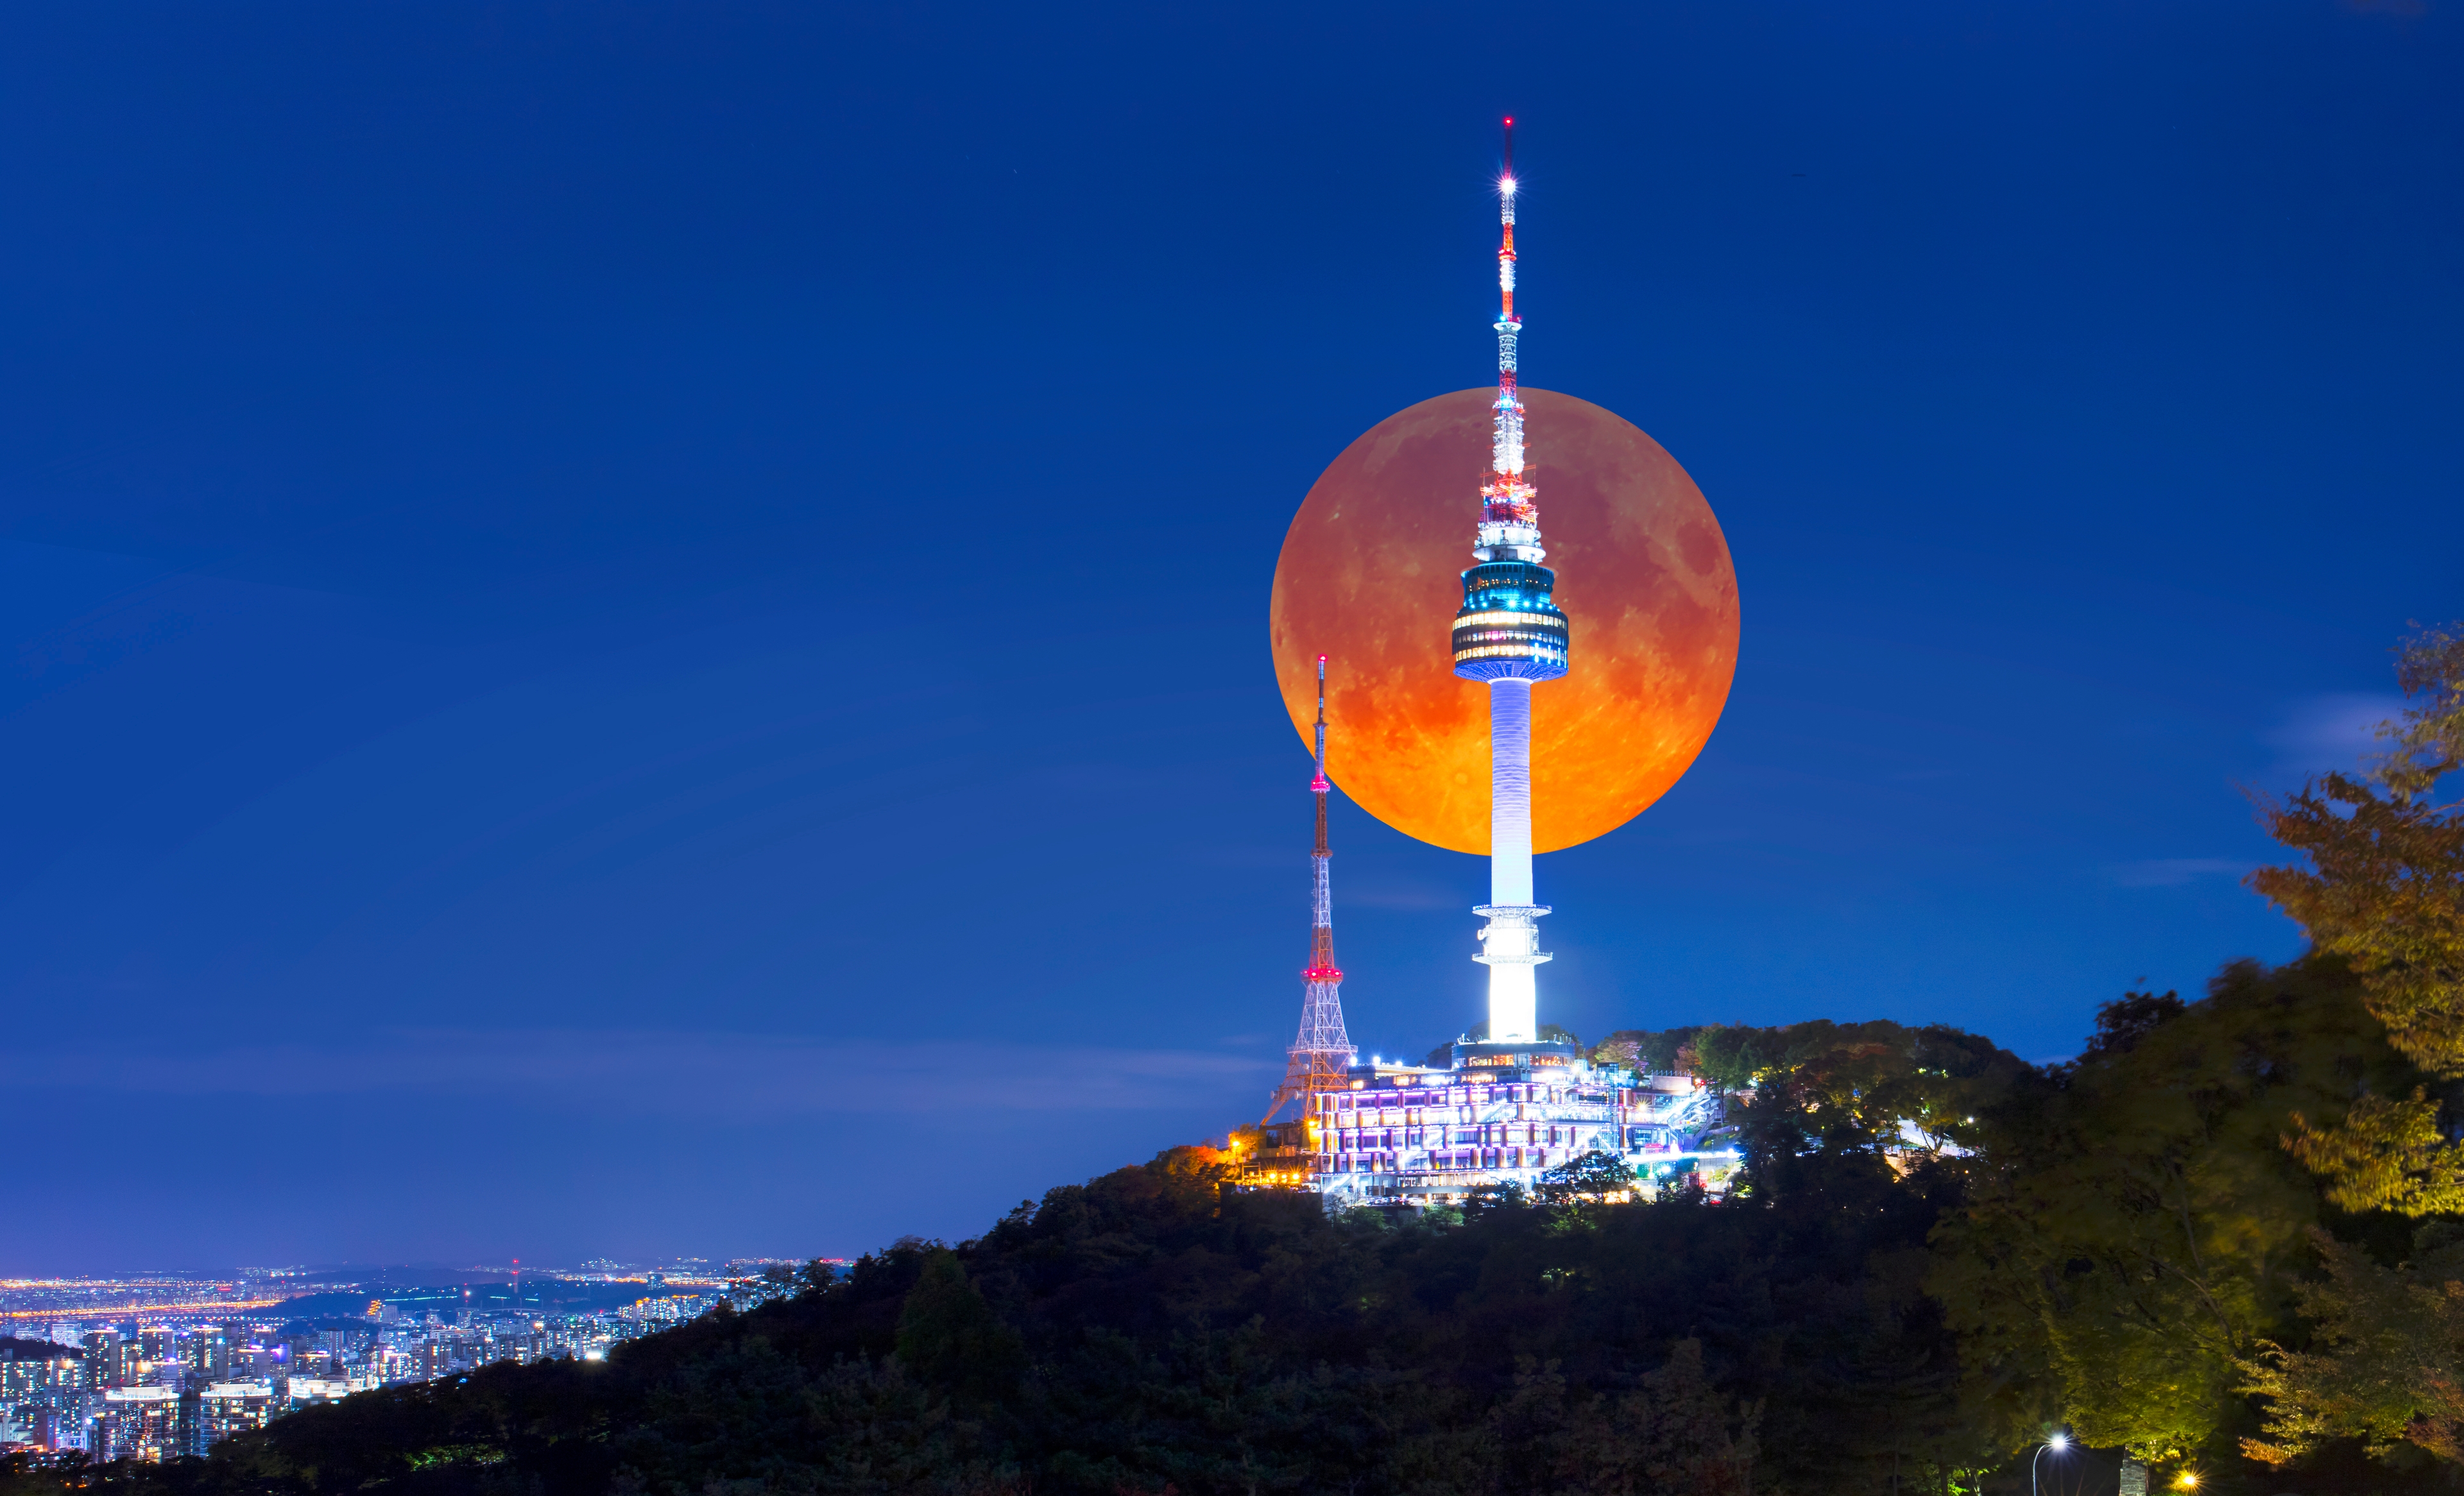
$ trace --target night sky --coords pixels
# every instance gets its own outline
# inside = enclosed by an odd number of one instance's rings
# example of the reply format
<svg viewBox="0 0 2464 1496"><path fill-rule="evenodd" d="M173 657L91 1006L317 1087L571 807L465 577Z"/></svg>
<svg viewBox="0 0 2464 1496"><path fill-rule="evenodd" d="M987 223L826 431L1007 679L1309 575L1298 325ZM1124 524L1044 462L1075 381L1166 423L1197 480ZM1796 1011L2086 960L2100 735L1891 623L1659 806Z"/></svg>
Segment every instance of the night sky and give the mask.
<svg viewBox="0 0 2464 1496"><path fill-rule="evenodd" d="M1617 410L1684 463L1726 526L1743 594L1742 659L1725 719L1687 779L1634 825L1539 866L1550 919L1542 1016L1577 1030L1875 1016L1975 1028L2035 1060L2073 1053L2100 1003L2137 984L2193 992L2227 958L2292 957L2299 934L2237 881L2270 852L2248 796L2353 759L2392 703L2391 644L2463 610L2464 11L2450 1L1834 5L1725 1L1586 7L22 4L0 14L0 987L12 1169L0 1269L859 1252L901 1234L969 1236L1021 1199L1257 1116L1297 1018L1307 938L1308 761L1275 697L1265 610L1283 528L1324 464L1388 412L1491 377L1496 117L1518 116L1525 381ZM1336 923L1352 1032L1367 1051L1419 1055L1481 1016L1480 862L1411 842L1336 804Z"/></svg>

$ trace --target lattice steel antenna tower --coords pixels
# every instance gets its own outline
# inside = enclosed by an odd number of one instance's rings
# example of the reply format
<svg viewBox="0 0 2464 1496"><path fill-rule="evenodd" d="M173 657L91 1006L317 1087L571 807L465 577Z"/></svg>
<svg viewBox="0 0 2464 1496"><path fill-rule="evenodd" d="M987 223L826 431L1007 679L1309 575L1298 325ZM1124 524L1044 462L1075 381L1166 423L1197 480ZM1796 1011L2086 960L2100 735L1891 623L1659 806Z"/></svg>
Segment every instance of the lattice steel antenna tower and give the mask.
<svg viewBox="0 0 2464 1496"><path fill-rule="evenodd" d="M1318 697L1315 729L1315 772L1310 787L1315 799L1315 838L1312 855L1312 935L1309 965L1305 971L1304 1011L1295 1043L1289 1050L1287 1074L1266 1114L1269 1119L1289 1101L1345 1087L1347 1068L1356 1061L1356 1049L1348 1039L1338 994L1343 974L1335 965L1331 929L1331 884L1328 830L1327 726L1325 704L1326 655L1317 657Z"/></svg>
<svg viewBox="0 0 2464 1496"><path fill-rule="evenodd" d="M1537 918L1550 910L1533 902L1530 816L1530 693L1534 683L1562 677L1569 670L1569 621L1551 599L1555 574L1545 566L1533 486L1526 480L1524 409L1517 392L1518 341L1522 324L1515 308L1517 182L1513 172L1510 118L1506 121L1505 168L1499 181L1502 236L1498 254L1501 311L1496 321L1499 371L1490 472L1482 488L1482 514L1473 553L1480 563L1463 573L1464 600L1453 622L1451 643L1455 675L1489 684L1492 742L1491 901L1474 912L1486 917L1480 961L1489 966L1489 1042L1515 1043L1536 1041L1536 965L1551 958L1537 949Z"/></svg>

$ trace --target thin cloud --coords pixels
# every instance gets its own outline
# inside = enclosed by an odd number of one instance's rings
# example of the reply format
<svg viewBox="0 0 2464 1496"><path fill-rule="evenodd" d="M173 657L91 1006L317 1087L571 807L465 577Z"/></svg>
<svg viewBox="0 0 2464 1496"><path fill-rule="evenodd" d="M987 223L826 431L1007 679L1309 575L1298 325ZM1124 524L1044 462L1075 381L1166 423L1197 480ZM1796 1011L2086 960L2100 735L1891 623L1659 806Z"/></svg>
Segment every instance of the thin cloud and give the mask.
<svg viewBox="0 0 2464 1496"><path fill-rule="evenodd" d="M2357 768L2365 758L2384 750L2375 731L2380 723L2398 717L2406 705L2400 696L2376 693L2332 693L2310 697L2295 703L2279 725L2261 735L2261 740L2277 754L2277 771L2296 775Z"/></svg>
<svg viewBox="0 0 2464 1496"><path fill-rule="evenodd" d="M491 1098L618 1111L749 1120L847 1111L922 1112L944 1110L957 1097L970 1109L1034 1112L1165 1109L1186 1105L1193 1088L1251 1089L1280 1062L1188 1051L951 1043L895 1044L749 1034L539 1030L499 1032L400 1030L350 1048L279 1043L178 1055L73 1054L32 1055L19 1073L63 1088L181 1096L253 1096L331 1099L414 1095Z"/></svg>
<svg viewBox="0 0 2464 1496"><path fill-rule="evenodd" d="M1467 899L1461 891L1436 886L1398 881L1366 880L1337 885L1335 897L1338 918L1343 906L1400 911L1468 909L1477 899Z"/></svg>
<svg viewBox="0 0 2464 1496"><path fill-rule="evenodd" d="M2216 876L2238 877L2250 871L2255 865L2247 861L2214 858L2176 858L2145 860L2117 865L2107 869L2109 876L2117 886L2126 888L2178 887L2204 878Z"/></svg>

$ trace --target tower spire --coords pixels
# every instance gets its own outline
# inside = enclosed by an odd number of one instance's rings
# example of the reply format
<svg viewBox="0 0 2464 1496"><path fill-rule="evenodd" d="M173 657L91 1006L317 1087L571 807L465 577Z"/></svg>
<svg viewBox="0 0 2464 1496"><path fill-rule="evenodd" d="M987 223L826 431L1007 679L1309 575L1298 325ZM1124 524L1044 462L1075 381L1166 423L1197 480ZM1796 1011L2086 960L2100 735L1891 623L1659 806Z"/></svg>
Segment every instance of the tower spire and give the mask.
<svg viewBox="0 0 2464 1496"><path fill-rule="evenodd" d="M1525 479L1524 411L1518 389L1518 345L1522 323L1515 305L1517 256L1515 242L1518 187L1512 162L1512 119L1505 120L1504 168L1498 182L1501 234L1497 255L1501 312L1493 324L1498 340L1498 395L1493 406L1492 468L1482 488L1483 509L1476 557L1483 561L1510 560L1537 562L1546 559L1539 539L1535 488Z"/></svg>
<svg viewBox="0 0 2464 1496"><path fill-rule="evenodd" d="M1489 684L1492 744L1491 896L1475 911L1486 918L1478 960L1489 966L1489 1042L1527 1043L1537 1039L1535 966L1551 957L1536 949L1536 920L1550 910L1533 902L1530 813L1530 693L1533 683L1561 677L1569 669L1570 627L1552 600L1554 575L1544 562L1534 486L1526 478L1525 414L1518 388L1520 317L1515 304L1519 184L1512 168L1512 123L1507 118L1500 199L1498 393L1493 406L1492 469L1481 487L1482 508L1473 553L1479 563L1463 574L1464 600L1454 621L1451 641L1455 675Z"/></svg>
<svg viewBox="0 0 2464 1496"><path fill-rule="evenodd" d="M1295 1043L1288 1052L1287 1072L1268 1111L1269 1119L1289 1101L1338 1088L1357 1055L1345 1030L1339 995L1342 973L1335 963L1331 935L1331 859L1328 833L1327 726L1325 697L1327 655L1317 656L1317 711L1314 733L1315 770L1310 785L1315 803L1315 835L1312 853L1312 930L1309 964L1303 974L1305 982L1304 1011Z"/></svg>

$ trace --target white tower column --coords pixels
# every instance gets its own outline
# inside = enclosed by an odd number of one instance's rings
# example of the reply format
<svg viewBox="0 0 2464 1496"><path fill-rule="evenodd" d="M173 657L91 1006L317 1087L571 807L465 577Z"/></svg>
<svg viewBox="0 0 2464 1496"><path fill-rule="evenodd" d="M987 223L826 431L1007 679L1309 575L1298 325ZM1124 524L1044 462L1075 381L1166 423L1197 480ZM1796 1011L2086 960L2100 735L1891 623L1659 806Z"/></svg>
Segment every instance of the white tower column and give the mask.
<svg viewBox="0 0 2464 1496"><path fill-rule="evenodd" d="M1532 847L1530 825L1530 680L1517 677L1501 677L1490 682L1492 756L1491 904L1495 906L1527 906L1532 903Z"/></svg>
<svg viewBox="0 0 2464 1496"><path fill-rule="evenodd" d="M1476 958L1489 967L1488 1040L1493 1043L1536 1042L1536 965L1551 958L1537 950L1536 919L1549 910L1533 903L1530 814L1530 679L1502 676L1491 681L1491 902L1477 911L1488 919L1480 935L1485 951Z"/></svg>

